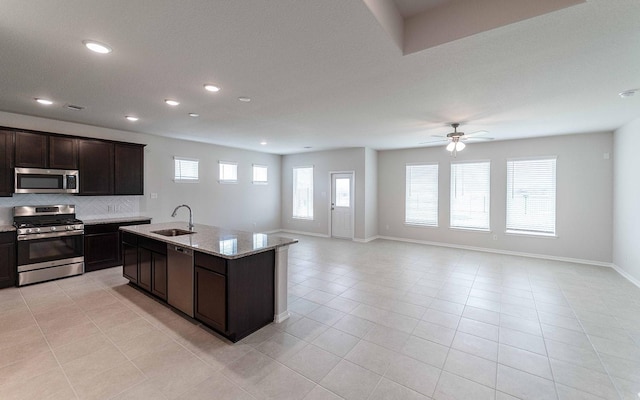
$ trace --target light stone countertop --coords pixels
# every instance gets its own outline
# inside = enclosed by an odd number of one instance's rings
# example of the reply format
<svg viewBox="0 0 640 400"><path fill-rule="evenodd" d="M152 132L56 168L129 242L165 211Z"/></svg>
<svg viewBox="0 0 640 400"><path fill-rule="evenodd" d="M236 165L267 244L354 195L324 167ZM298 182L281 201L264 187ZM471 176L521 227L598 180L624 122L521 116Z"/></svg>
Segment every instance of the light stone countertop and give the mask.
<svg viewBox="0 0 640 400"><path fill-rule="evenodd" d="M7 232L16 231L15 227L12 225L0 225L0 232Z"/></svg>
<svg viewBox="0 0 640 400"><path fill-rule="evenodd" d="M155 231L169 229L178 229L187 230L187 224L183 222L172 222L170 223L162 223L128 226L120 227L121 231L140 235L170 244L176 245L228 259L235 259L262 252L275 249L279 247L297 243L297 239L282 237L271 234L256 233L226 229L207 225L195 224L195 233L172 237L163 236L152 232Z"/></svg>
<svg viewBox="0 0 640 400"><path fill-rule="evenodd" d="M93 219L81 219L85 225L95 225L106 224L119 223L138 222L150 220L152 219L150 217L140 216L135 217L121 217L115 218Z"/></svg>

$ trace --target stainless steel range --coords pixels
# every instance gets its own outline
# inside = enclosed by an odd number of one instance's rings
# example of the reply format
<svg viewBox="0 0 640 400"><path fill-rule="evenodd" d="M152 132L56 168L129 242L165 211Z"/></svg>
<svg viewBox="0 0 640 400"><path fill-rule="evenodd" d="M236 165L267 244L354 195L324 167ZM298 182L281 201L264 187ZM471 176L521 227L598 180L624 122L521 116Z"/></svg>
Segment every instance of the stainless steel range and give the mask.
<svg viewBox="0 0 640 400"><path fill-rule="evenodd" d="M18 206L13 208L14 224L17 230L17 256L18 286L81 274L84 272L84 226L82 221L75 218L75 205L52 205L50 206Z"/></svg>

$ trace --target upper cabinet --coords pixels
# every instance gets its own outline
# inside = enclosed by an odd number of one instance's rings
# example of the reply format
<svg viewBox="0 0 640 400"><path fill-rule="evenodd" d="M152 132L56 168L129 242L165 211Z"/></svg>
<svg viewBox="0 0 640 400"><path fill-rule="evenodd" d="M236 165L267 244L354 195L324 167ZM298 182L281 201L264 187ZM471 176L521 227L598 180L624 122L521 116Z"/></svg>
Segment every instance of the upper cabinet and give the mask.
<svg viewBox="0 0 640 400"><path fill-rule="evenodd" d="M13 151L14 147L13 143L14 137L14 132L6 130L0 130L0 196L5 197L12 196L13 190Z"/></svg>
<svg viewBox="0 0 640 400"><path fill-rule="evenodd" d="M69 169L78 169L77 146L77 139L63 136L26 132L15 132L15 155L16 159L15 166L19 167L34 168Z"/></svg>
<svg viewBox="0 0 640 400"><path fill-rule="evenodd" d="M79 143L78 159L79 163L79 177L80 185L79 190L81 195L110 195L114 194L114 143L97 140L81 139Z"/></svg>
<svg viewBox="0 0 640 400"><path fill-rule="evenodd" d="M34 168L47 168L47 157L48 153L47 149L48 135L35 133L23 132L16 132L15 137L15 166L19 167Z"/></svg>
<svg viewBox="0 0 640 400"><path fill-rule="evenodd" d="M143 195L144 169L144 146L140 145L115 143L115 195Z"/></svg>
<svg viewBox="0 0 640 400"><path fill-rule="evenodd" d="M49 168L56 169L69 169L71 170L78 169L78 139L61 136L49 135Z"/></svg>

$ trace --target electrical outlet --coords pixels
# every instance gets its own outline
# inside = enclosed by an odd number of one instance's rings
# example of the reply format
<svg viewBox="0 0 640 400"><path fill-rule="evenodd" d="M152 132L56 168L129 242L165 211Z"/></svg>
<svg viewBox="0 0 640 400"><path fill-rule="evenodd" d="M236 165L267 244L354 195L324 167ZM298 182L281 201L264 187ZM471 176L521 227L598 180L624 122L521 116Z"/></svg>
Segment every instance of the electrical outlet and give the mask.
<svg viewBox="0 0 640 400"><path fill-rule="evenodd" d="M498 240L498 236L494 234L493 236L493 240L496 241Z"/></svg>
<svg viewBox="0 0 640 400"><path fill-rule="evenodd" d="M153 199L157 199L158 197L158 193L153 192L151 193L150 194L150 198Z"/></svg>

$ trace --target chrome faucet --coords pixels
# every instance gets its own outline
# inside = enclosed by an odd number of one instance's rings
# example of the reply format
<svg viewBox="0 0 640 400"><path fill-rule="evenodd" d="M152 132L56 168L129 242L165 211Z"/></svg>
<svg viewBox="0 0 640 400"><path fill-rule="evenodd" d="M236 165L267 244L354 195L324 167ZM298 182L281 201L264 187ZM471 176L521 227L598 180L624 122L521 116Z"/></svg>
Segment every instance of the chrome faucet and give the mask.
<svg viewBox="0 0 640 400"><path fill-rule="evenodd" d="M191 209L188 205L184 204L176 207L173 211L171 215L171 217L175 217L179 208L184 207L186 207L189 211L190 215L189 216L189 220L188 227L189 231L194 231L193 214Z"/></svg>

